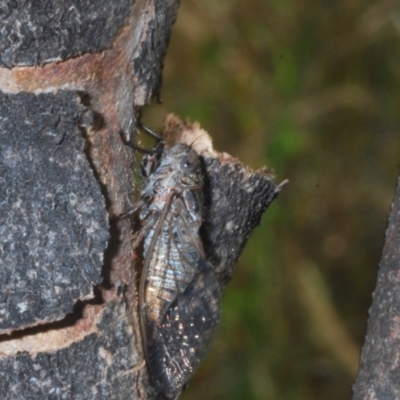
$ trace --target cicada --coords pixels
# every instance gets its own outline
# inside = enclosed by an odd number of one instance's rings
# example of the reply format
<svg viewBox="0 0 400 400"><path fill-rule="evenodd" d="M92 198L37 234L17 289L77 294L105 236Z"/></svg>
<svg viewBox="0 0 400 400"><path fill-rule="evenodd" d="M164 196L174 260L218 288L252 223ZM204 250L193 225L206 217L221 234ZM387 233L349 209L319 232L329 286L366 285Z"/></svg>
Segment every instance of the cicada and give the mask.
<svg viewBox="0 0 400 400"><path fill-rule="evenodd" d="M134 244L135 247L143 243L143 265L139 287L140 324L144 351L148 369L155 387L168 398L172 399L177 397L200 363L208 348L220 319L220 309L221 289L212 267L207 261L199 231L202 223L204 210L203 201L204 174L199 156L189 145L181 143L167 148L161 141L152 151L143 158L141 169L144 180L139 201L133 209L138 214L141 226Z"/></svg>

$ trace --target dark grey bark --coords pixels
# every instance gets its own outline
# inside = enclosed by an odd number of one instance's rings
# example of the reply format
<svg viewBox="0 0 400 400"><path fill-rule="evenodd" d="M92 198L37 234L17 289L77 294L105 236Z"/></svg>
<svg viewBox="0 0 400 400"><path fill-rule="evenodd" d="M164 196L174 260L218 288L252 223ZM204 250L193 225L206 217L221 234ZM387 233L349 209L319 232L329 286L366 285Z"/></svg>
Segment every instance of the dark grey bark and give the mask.
<svg viewBox="0 0 400 400"><path fill-rule="evenodd" d="M18 65L24 65L29 66L42 65L55 60L62 60L88 53L95 53L107 48L114 37L126 22L135 0L116 1L100 0L96 2L89 0L71 3L60 0L55 0L50 2L36 1L3 2L1 6L1 20L2 32L0 38L0 66L11 68Z"/></svg>
<svg viewBox="0 0 400 400"><path fill-rule="evenodd" d="M149 383L142 360L140 337L137 330L134 290L135 275L132 268L131 233L129 220L117 225L114 218L131 203L133 153L122 144L120 131L128 133L135 125L135 111L159 94L163 58L177 10L177 1L144 1L137 0L97 1L86 0L78 3L59 1L45 2L27 1L5 2L0 9L0 222L0 399L132 399L147 398L146 389ZM138 377L144 375L143 386Z"/></svg>
<svg viewBox="0 0 400 400"><path fill-rule="evenodd" d="M0 278L2 285L0 295L1 313L0 328L3 334L14 330L62 319L71 312L77 300L92 296L93 286L101 282L102 255L109 239L107 215L99 184L95 178L87 158L83 156L84 140L79 130L79 121L85 109L74 93L61 91L57 94L34 94L23 92L19 94L0 94L0 113L3 117L0 133L2 156L0 174L2 183L1 200L1 219L0 234L2 244Z"/></svg>
<svg viewBox="0 0 400 400"><path fill-rule="evenodd" d="M397 186L387 229L382 257L379 267L377 283L373 296L373 300L369 315L366 338L362 351L359 372L353 390L353 400L359 400L378 399L391 400L400 399L400 360L399 356L400 340L400 179Z"/></svg>

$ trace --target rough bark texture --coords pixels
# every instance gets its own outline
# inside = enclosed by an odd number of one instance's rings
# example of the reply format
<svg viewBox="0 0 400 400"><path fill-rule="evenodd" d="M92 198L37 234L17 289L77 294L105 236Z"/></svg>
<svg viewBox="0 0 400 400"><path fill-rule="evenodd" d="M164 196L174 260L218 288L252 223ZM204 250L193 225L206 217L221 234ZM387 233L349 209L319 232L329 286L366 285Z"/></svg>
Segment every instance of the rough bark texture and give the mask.
<svg viewBox="0 0 400 400"><path fill-rule="evenodd" d="M11 95L0 93L0 115L6 116L1 125L0 136L2 160L0 164L0 174L2 183L0 236L2 245L0 279L2 285L0 293L0 331L4 333L61 319L70 312L77 301L93 296L93 286L100 283L103 253L109 239L107 215L100 188L84 152L84 139L79 130L79 121L85 108L73 93L63 91L56 94L43 94L37 95L26 93Z"/></svg>
<svg viewBox="0 0 400 400"><path fill-rule="evenodd" d="M141 0L92 1L86 0L74 5L62 1L44 2L18 1L0 7L0 234L0 399L152 399L161 397L152 387L143 357L138 319L137 282L133 259L141 256L132 252L131 221L115 218L132 203L132 152L123 143L119 133L129 134L136 125L135 110L158 95L163 58L177 10L177 1ZM202 234L209 262L214 266L221 286L225 285L252 230L259 222L263 212L279 191L271 174L264 170L253 172L228 155L215 153L207 140L194 140L201 128L169 117L164 130L167 140L186 141L194 146L202 157L206 178L206 213Z"/></svg>
<svg viewBox="0 0 400 400"><path fill-rule="evenodd" d="M76 2L66 2L62 0L54 0L50 2L40 1L20 1L13 2L3 2L1 6L1 19L2 33L0 37L0 66L11 68L17 65L35 66L58 60L63 60L86 53L95 53L107 48L114 37L124 24L130 12L135 0L117 1L100 0L95 2L88 0Z"/></svg>
<svg viewBox="0 0 400 400"><path fill-rule="evenodd" d="M143 369L140 338L137 328L130 240L131 228L127 220L118 225L113 219L131 202L132 184L132 152L121 142L120 131L129 133L135 125L135 110L158 95L163 59L179 1L135 0L63 2L17 1L0 6L0 236L0 399L124 399L147 398L137 378ZM149 386L147 374L142 384Z"/></svg>
<svg viewBox="0 0 400 400"><path fill-rule="evenodd" d="M400 398L400 359L398 355L400 346L400 179L399 179L386 233L385 244L378 274L378 278L369 315L366 339L361 355L361 361L358 375L353 390L353 400L373 400L377 399L394 400Z"/></svg>

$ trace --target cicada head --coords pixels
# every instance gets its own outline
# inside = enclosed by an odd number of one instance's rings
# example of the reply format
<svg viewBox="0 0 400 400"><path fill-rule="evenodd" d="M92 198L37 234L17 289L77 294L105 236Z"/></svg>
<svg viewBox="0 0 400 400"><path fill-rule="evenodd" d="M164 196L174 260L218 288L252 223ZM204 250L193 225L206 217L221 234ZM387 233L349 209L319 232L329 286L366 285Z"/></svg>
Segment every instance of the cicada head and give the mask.
<svg viewBox="0 0 400 400"><path fill-rule="evenodd" d="M202 175L200 159L197 153L189 146L185 144L178 144L167 150L164 152L160 161L158 171L161 175L164 173L168 173L172 182L183 190L188 189L195 186L202 185Z"/></svg>

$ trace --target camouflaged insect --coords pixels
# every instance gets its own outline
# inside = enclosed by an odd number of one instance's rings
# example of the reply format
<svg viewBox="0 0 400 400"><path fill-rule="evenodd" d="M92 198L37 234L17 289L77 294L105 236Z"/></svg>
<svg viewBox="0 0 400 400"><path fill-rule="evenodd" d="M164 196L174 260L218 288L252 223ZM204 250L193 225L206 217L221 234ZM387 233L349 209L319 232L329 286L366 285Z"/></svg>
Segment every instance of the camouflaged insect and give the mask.
<svg viewBox="0 0 400 400"><path fill-rule="evenodd" d="M142 227L135 242L135 246L143 240L143 257L144 261L139 289L140 318L144 352L153 383L165 396L171 399L177 397L200 363L208 348L220 319L220 307L221 289L210 264L206 261L199 231L202 222L203 202L203 174L199 157L191 147L181 143L166 149L161 141L152 151L143 158L141 169L144 181L140 199L134 208L138 212Z"/></svg>

